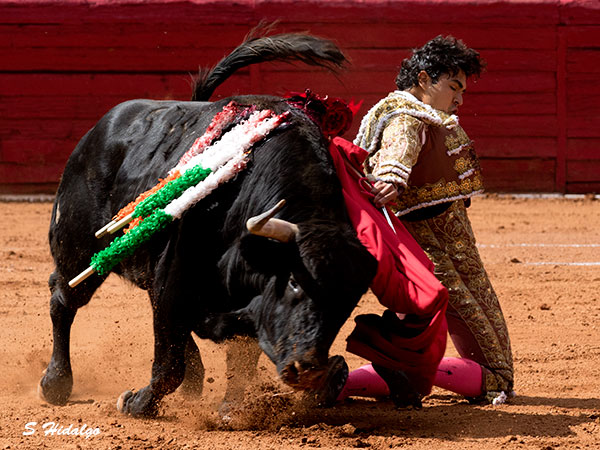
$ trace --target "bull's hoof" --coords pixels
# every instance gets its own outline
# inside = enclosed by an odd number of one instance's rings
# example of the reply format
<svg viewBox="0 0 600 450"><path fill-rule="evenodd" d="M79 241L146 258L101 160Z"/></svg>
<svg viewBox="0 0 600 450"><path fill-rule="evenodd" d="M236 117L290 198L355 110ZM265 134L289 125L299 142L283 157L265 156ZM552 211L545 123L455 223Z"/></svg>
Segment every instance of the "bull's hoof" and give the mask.
<svg viewBox="0 0 600 450"><path fill-rule="evenodd" d="M374 370L386 383L390 391L390 398L396 407L403 409L408 408L421 409L422 407L421 396L414 388L405 373L401 370L395 370L383 367L383 366L372 364Z"/></svg>
<svg viewBox="0 0 600 450"><path fill-rule="evenodd" d="M142 389L141 391L135 392L128 390L122 393L117 400L116 405L117 410L121 413L135 417L146 418L153 418L157 416L158 412L157 404L149 401L150 396L148 395L146 390Z"/></svg>
<svg viewBox="0 0 600 450"><path fill-rule="evenodd" d="M128 399L132 397L134 393L130 390L123 392L118 398L116 403L116 407L119 412L127 415L127 411L125 409L125 405Z"/></svg>
<svg viewBox="0 0 600 450"><path fill-rule="evenodd" d="M318 406L328 408L334 406L347 381L349 370L347 364L342 356L337 355L329 358L327 372L324 380L320 388L314 392L314 397Z"/></svg>
<svg viewBox="0 0 600 450"><path fill-rule="evenodd" d="M38 384L37 392L39 398L43 401L54 405L61 406L66 404L72 392L73 380L71 373L60 376L52 375L53 371L48 372L47 368L43 373L43 376Z"/></svg>

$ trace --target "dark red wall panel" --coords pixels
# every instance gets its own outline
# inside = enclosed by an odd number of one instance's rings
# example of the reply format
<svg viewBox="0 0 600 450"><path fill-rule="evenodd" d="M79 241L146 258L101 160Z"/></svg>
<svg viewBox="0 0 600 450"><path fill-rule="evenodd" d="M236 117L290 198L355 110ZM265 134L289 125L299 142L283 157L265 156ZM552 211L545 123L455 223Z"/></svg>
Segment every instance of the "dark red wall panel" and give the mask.
<svg viewBox="0 0 600 450"><path fill-rule="evenodd" d="M488 191L522 191L597 192L600 187L600 83L600 2L596 0L417 0L394 2L379 0L228 0L0 0L0 193L53 192L69 154L83 134L111 107L130 98L187 99L191 92L191 79L200 66L211 66L240 43L247 32L261 20L278 20L277 32L307 31L336 41L353 63L337 77L299 65L266 64L241 71L219 88L214 98L240 93L280 94L310 88L316 92L364 102L359 115L392 90L400 61L413 49L438 34L453 34L481 52L489 67L480 80L470 80L460 121L474 141L481 157ZM358 118L345 137L352 139L358 128Z"/></svg>

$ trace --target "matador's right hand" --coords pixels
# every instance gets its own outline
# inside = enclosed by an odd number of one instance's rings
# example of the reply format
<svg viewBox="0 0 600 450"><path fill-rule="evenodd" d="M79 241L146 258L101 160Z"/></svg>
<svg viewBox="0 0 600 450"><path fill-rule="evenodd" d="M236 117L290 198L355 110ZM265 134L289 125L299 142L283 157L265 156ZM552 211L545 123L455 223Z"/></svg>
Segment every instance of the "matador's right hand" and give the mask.
<svg viewBox="0 0 600 450"><path fill-rule="evenodd" d="M380 180L375 182L372 186L371 193L374 195L373 202L377 208L382 208L385 204L398 198L398 190L394 184L386 182Z"/></svg>

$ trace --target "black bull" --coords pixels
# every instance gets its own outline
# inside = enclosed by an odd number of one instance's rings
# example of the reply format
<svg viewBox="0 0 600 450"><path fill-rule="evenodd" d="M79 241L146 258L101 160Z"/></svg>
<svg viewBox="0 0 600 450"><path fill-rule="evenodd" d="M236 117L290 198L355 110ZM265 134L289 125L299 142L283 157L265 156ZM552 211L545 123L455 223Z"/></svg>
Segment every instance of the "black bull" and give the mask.
<svg viewBox="0 0 600 450"><path fill-rule="evenodd" d="M373 278L376 262L359 242L347 216L341 191L322 131L305 114L279 98L263 96L239 96L215 102L134 100L119 105L106 114L81 140L68 160L55 200L49 234L50 245L56 268L49 280L51 293L50 310L53 327L53 354L39 386L40 395L51 404L65 404L70 395L73 381L69 354L71 325L78 309L86 304L107 276L94 275L72 289L67 283L89 265L91 255L109 245L111 237L96 239L94 235L119 209L156 183L206 129L214 116L229 102L280 112L289 111L286 125L255 145L247 168L196 205L112 270L148 292L152 305L155 341L151 383L135 393L128 392L120 397L120 410L139 417L156 415L159 401L183 383L202 377L201 356L190 334L217 341L240 335L256 337L262 349L275 364L282 380L297 389L312 390L323 382L331 343ZM271 59L296 59L323 66L338 65L344 58L332 43L308 36L284 35L247 41L205 75L196 88L195 99L206 100L214 89L238 67ZM272 207L281 199L288 201L276 216L298 226L294 239L286 243L248 233L246 221Z"/></svg>

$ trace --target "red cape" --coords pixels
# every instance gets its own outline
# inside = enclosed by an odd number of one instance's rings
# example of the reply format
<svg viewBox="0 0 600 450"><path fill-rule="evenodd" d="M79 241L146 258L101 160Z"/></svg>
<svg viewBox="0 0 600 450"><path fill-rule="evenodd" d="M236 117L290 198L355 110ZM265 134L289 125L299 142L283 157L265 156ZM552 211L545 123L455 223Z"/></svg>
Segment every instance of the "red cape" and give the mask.
<svg viewBox="0 0 600 450"><path fill-rule="evenodd" d="M445 315L449 294L433 274L434 266L417 243L394 214L388 211L389 223L381 210L377 209L370 200L372 196L364 186L366 181L362 172L362 164L367 156L367 151L337 136L331 143L330 150L342 187L348 213L360 241L378 261L378 269L370 287L380 303L395 313L407 314L403 321L386 312L383 317L372 314L357 316L355 329L347 340L347 350L368 360L392 369L399 369L405 372L417 390L424 395L430 392L438 365L445 351L447 335L447 327Z"/></svg>

